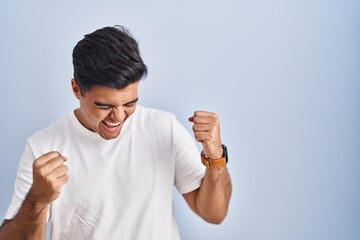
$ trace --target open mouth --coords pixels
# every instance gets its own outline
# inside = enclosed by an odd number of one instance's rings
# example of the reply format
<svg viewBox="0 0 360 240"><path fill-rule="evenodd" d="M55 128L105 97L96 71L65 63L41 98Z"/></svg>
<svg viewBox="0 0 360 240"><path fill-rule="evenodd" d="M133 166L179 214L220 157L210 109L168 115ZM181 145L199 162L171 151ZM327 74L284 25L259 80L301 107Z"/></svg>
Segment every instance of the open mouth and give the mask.
<svg viewBox="0 0 360 240"><path fill-rule="evenodd" d="M121 123L120 122L116 123L114 123L103 120L102 122L106 130L113 132L118 130L121 125Z"/></svg>

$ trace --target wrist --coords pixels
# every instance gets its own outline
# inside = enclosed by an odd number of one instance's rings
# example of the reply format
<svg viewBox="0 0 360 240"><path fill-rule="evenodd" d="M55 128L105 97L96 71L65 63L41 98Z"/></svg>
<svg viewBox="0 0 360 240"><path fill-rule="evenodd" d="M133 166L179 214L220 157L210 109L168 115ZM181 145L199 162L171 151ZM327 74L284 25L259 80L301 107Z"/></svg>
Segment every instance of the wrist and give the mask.
<svg viewBox="0 0 360 240"><path fill-rule="evenodd" d="M218 159L222 157L223 155L223 148L221 144L217 145L211 145L213 146L208 145L203 147L203 151L202 151L206 158L213 159Z"/></svg>
<svg viewBox="0 0 360 240"><path fill-rule="evenodd" d="M45 201L41 201L41 198L37 197L37 195L35 195L31 188L28 194L25 199L24 204L26 204L34 210L34 211L39 213L43 211L43 210L47 210L47 209L50 204L50 203Z"/></svg>
<svg viewBox="0 0 360 240"><path fill-rule="evenodd" d="M227 149L225 145L222 145L221 148L222 153L219 158L211 158L205 155L203 151L201 153L201 160L204 165L208 168L214 168L221 167L226 165L228 161L228 158ZM217 155L215 156L219 156L220 155Z"/></svg>

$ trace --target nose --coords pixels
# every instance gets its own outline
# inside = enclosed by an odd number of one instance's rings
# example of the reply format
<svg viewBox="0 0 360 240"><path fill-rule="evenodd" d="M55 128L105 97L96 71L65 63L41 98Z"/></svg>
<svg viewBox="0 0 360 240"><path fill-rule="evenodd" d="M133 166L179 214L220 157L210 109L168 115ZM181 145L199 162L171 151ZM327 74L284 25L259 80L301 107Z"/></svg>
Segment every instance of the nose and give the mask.
<svg viewBox="0 0 360 240"><path fill-rule="evenodd" d="M115 122L123 122L127 115L124 109L120 107L116 108L114 107L109 115L110 118Z"/></svg>

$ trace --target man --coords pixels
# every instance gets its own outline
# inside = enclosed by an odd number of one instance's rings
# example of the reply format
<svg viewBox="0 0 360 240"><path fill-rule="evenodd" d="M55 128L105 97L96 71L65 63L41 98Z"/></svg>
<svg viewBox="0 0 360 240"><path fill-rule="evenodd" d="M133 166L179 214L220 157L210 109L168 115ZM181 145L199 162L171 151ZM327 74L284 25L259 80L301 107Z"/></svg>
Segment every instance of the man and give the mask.
<svg viewBox="0 0 360 240"><path fill-rule="evenodd" d="M139 82L148 71L141 58L137 43L125 28L118 26L103 28L85 36L73 49L74 78L71 82L73 92L80 104L78 109L30 137L27 142L18 170L13 198L0 231L0 239L44 239L47 220L51 219L51 239L180 239L172 205L172 190L175 185L192 210L206 221L217 224L221 223L226 216L231 192L231 184L226 166L227 158L226 148L220 141L220 123L216 114L198 110L188 120L193 123L193 131L196 140L202 143L201 158L195 143L185 129L172 114L158 110L137 106Z"/></svg>

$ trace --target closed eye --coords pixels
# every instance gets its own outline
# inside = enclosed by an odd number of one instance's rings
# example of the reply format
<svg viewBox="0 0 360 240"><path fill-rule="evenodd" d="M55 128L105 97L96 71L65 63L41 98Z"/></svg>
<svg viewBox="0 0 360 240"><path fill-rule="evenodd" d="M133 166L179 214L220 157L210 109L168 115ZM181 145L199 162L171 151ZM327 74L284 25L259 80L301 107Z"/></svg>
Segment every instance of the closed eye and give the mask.
<svg viewBox="0 0 360 240"><path fill-rule="evenodd" d="M102 107L98 107L98 109L103 110L108 110L112 108L108 106L100 106Z"/></svg>
<svg viewBox="0 0 360 240"><path fill-rule="evenodd" d="M99 109L104 110L108 110L112 108L113 106L111 104L107 104L96 102L93 104Z"/></svg>
<svg viewBox="0 0 360 240"><path fill-rule="evenodd" d="M132 104L126 104L125 106L126 108L130 108L135 106L135 103L130 103Z"/></svg>
<svg viewBox="0 0 360 240"><path fill-rule="evenodd" d="M108 110L112 108L118 108L110 104L98 102L94 102L94 104L98 109L103 110ZM135 106L137 101L138 101L138 98L135 99L123 105L123 106L127 108L131 108Z"/></svg>

